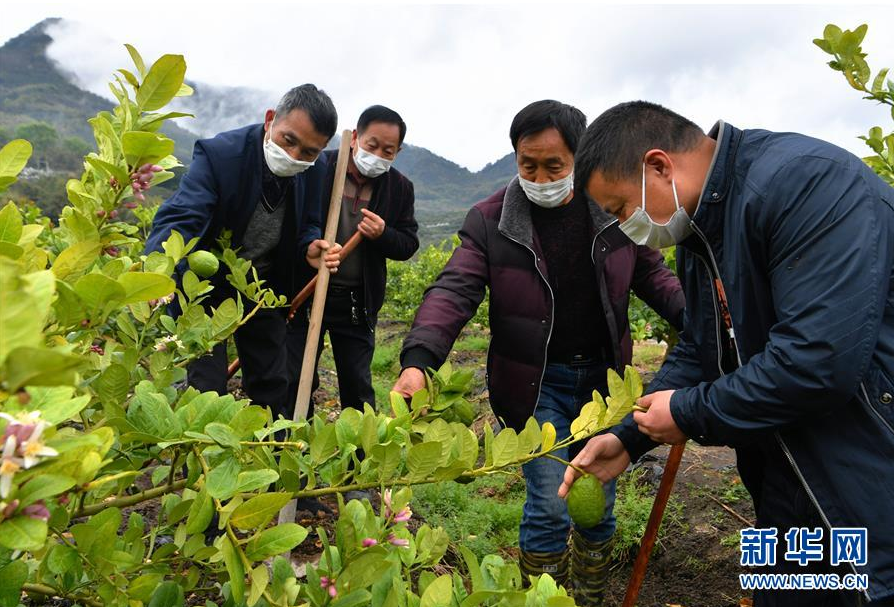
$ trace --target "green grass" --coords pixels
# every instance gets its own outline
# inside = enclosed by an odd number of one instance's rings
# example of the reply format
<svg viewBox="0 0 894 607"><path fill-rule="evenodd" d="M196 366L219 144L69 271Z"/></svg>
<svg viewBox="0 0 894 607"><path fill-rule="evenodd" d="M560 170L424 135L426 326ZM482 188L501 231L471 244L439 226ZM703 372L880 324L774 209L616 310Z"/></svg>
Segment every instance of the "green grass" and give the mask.
<svg viewBox="0 0 894 607"><path fill-rule="evenodd" d="M471 335L459 340L454 345L453 350L460 352L486 352L489 346L490 338L485 336L479 336Z"/></svg>
<svg viewBox="0 0 894 607"><path fill-rule="evenodd" d="M618 479L614 511L617 521L612 557L616 561L629 561L636 555L649 518L654 501L654 497L646 484L640 482L642 471L635 471L629 474L623 474ZM667 504L664 519L659 529L656 549L662 541L672 530L683 528L682 504L672 496Z"/></svg>
<svg viewBox="0 0 894 607"><path fill-rule="evenodd" d="M518 532L525 496L525 485L522 478L504 475L495 475L477 479L470 484L447 483L419 486L414 489L413 507L430 525L443 527L454 542L470 549L480 558L488 554L498 553L501 548L518 546Z"/></svg>
<svg viewBox="0 0 894 607"><path fill-rule="evenodd" d="M634 366L641 371L657 371L663 361L666 349L666 345L662 343L656 344L645 342L638 342L634 344L632 361Z"/></svg>

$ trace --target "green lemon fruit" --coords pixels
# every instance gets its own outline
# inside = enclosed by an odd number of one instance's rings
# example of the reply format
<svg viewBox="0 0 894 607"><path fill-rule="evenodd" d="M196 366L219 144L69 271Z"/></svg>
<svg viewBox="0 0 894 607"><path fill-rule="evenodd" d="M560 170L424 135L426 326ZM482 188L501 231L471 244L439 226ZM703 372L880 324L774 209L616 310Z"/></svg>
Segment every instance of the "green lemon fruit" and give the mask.
<svg viewBox="0 0 894 607"><path fill-rule="evenodd" d="M189 267L196 274L203 278L208 278L216 274L219 268L219 263L217 258L211 253L207 251L197 251L190 254L187 259Z"/></svg>
<svg viewBox="0 0 894 607"><path fill-rule="evenodd" d="M574 523L581 528L592 528L601 522L605 513L605 493L601 482L594 476L587 474L575 481L566 497L569 515Z"/></svg>

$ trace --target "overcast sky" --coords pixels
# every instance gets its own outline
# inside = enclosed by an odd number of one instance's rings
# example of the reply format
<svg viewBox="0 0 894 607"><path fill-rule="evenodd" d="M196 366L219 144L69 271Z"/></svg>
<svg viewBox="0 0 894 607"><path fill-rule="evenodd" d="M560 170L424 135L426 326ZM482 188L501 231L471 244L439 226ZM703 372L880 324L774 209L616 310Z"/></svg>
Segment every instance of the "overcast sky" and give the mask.
<svg viewBox="0 0 894 607"><path fill-rule="evenodd" d="M4 42L46 17L56 16L80 22L53 50L51 55L77 74L88 88L109 96L104 83L115 67L131 67L123 42L133 43L148 60L166 52L185 54L190 79L216 84L262 89L272 100L293 85L313 81L333 96L344 128L350 128L362 108L376 102L398 109L409 125L407 140L475 170L511 151L507 132L514 113L531 101L550 97L578 106L590 120L615 103L638 98L663 103L707 128L720 117L740 127L798 131L826 139L864 156L867 148L856 137L875 125L891 124L889 112L868 102L848 86L842 75L826 67L827 56L811 43L829 21L851 29L866 21L871 27L864 45L871 67L894 66L894 10L891 6L577 5L375 5L285 3L256 0L228 4L203 2L42 2L4 2L0 37ZM257 107L258 121L266 108Z"/></svg>

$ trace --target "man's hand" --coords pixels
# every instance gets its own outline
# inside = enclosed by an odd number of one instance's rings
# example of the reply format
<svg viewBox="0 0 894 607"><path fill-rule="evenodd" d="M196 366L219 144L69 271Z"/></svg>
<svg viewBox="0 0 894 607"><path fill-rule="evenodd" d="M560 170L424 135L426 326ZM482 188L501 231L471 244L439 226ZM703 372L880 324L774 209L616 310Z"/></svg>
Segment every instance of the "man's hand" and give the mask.
<svg viewBox="0 0 894 607"><path fill-rule="evenodd" d="M331 245L325 240L319 239L311 242L308 248L306 257L307 263L318 270L320 265L321 258L331 273L336 273L340 262L338 255L342 247L338 244Z"/></svg>
<svg viewBox="0 0 894 607"><path fill-rule="evenodd" d="M670 399L675 390L666 390L657 392L644 396L638 400L637 405L647 411L635 410L633 416L640 432L648 436L655 442L670 444L684 443L688 439L677 426L670 411Z"/></svg>
<svg viewBox="0 0 894 607"><path fill-rule="evenodd" d="M415 367L406 367L401 373L397 381L391 390L397 392L405 398L410 398L417 391L425 387L426 383L423 371Z"/></svg>
<svg viewBox="0 0 894 607"><path fill-rule="evenodd" d="M619 438L613 434L603 434L592 438L571 463L575 466L597 477L601 482L606 483L620 475L630 463L630 457ZM563 482L558 492L559 497L564 498L567 494L575 480L582 474L570 466L566 468Z"/></svg>
<svg viewBox="0 0 894 607"><path fill-rule="evenodd" d="M359 223L357 228L366 239L375 240L381 236L385 228L385 222L380 216L364 208L360 210L364 217L363 220Z"/></svg>

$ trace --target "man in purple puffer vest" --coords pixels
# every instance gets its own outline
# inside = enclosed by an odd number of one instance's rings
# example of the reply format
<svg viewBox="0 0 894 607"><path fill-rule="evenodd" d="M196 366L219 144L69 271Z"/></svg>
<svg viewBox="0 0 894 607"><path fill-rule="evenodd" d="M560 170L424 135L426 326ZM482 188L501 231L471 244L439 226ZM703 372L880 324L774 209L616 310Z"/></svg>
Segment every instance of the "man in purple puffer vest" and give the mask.
<svg viewBox="0 0 894 607"><path fill-rule="evenodd" d="M516 155L519 174L509 184L470 210L459 233L462 241L433 285L427 290L401 354L402 373L394 389L407 397L424 386L424 369L442 365L462 328L471 319L489 288L491 341L487 364L487 380L492 409L503 424L520 430L531 415L540 423L552 422L559 440L570 435L570 425L595 390L606 393L606 373L610 367L622 373L633 354L627 311L631 289L677 328L681 325L684 301L679 281L664 264L660 253L634 244L620 231L617 220L573 190L574 153L587 125L583 112L553 99L528 104L514 119L509 134ZM601 605L615 523L613 513L614 483L606 484L607 506L603 522L591 529L573 528L570 559L567 540L571 524L565 502L556 496L565 467L552 459L540 458L523 466L528 491L520 528L521 568L527 576L548 572L562 584L572 579L578 605ZM573 446L570 453L556 453L567 460L577 453Z"/></svg>

